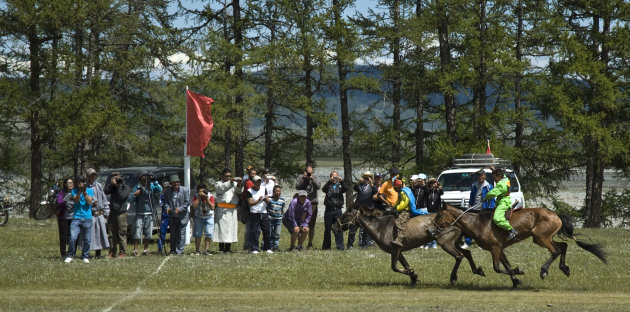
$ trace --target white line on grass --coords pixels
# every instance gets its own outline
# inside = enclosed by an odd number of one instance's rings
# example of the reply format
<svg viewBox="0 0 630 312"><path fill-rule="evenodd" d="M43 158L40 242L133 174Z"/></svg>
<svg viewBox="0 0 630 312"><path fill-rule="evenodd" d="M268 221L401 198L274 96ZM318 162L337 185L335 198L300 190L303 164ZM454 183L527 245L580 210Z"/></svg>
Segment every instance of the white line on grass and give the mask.
<svg viewBox="0 0 630 312"><path fill-rule="evenodd" d="M151 278L159 272L170 257L171 256L167 256L162 262L159 266L156 271L152 273L147 277L139 283L134 292L122 298L116 302L111 306L103 310L104 312L108 312L112 311L112 309L124 302L136 296L142 292L141 287L146 281L147 280Z"/></svg>

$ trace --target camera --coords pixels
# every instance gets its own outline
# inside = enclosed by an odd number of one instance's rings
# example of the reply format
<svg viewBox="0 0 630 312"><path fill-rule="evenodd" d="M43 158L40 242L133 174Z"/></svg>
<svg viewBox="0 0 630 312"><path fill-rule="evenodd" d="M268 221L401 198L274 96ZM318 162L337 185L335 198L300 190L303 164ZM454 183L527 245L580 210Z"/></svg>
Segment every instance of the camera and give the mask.
<svg viewBox="0 0 630 312"><path fill-rule="evenodd" d="M115 177L114 179L117 184L121 184L123 183L123 179L120 177Z"/></svg>
<svg viewBox="0 0 630 312"><path fill-rule="evenodd" d="M308 178L309 177L312 175L309 171L307 174Z"/></svg>
<svg viewBox="0 0 630 312"><path fill-rule="evenodd" d="M156 178L152 175L149 176L149 181L152 182L156 182L157 180L157 178Z"/></svg>

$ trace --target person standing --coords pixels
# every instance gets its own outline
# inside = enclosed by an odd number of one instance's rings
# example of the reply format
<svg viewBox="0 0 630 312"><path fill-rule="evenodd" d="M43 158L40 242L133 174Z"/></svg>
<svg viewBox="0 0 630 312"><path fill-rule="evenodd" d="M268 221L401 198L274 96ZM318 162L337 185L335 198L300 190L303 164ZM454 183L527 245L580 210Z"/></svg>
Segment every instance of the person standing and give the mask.
<svg viewBox="0 0 630 312"><path fill-rule="evenodd" d="M337 171L331 171L330 178L322 188L322 191L326 194L324 203L325 207L324 219L325 227L324 237L322 247L323 250L329 250L331 247L331 238L332 226L342 215L342 210L344 203L344 194L347 189L341 177L339 177ZM338 250L344 250L343 236L343 232L341 232L334 234L336 246Z"/></svg>
<svg viewBox="0 0 630 312"><path fill-rule="evenodd" d="M186 237L186 230L189 220L190 193L188 189L181 185L179 176L175 174L176 175L171 175L169 183L171 187L164 192L164 200L162 203L162 209L167 211L170 217L170 221L169 221L171 237L170 254L182 255L184 250Z"/></svg>
<svg viewBox="0 0 630 312"><path fill-rule="evenodd" d="M312 214L312 209L310 201L307 199L308 193L304 190L300 190L295 198L290 202L289 206L282 219L283 224L291 235L290 246L288 251L297 250L302 250L303 242L305 241L309 231L309 224ZM296 239L298 243L297 247L295 247Z"/></svg>
<svg viewBox="0 0 630 312"><path fill-rule="evenodd" d="M266 168L263 172L261 187L266 188L267 194L273 194L273 190L276 185L276 179L269 168Z"/></svg>
<svg viewBox="0 0 630 312"><path fill-rule="evenodd" d="M204 247L204 255L211 255L210 250L210 242L213 236L214 230L215 197L208 192L205 184L200 184L197 188L197 192L193 198L192 207L192 211L194 211L194 228L193 235L195 239L195 255L201 255L200 249L201 239L205 234Z"/></svg>
<svg viewBox="0 0 630 312"><path fill-rule="evenodd" d="M249 247L252 254L259 254L259 239L260 231L262 231L263 237L263 248L268 253L273 253L270 246L270 226L267 211L267 204L269 196L266 193L266 188L261 187L261 178L257 175L252 178L253 183L253 187L247 190L246 196L250 209L248 224L250 229L249 236Z"/></svg>
<svg viewBox="0 0 630 312"><path fill-rule="evenodd" d="M101 258L101 251L104 249L109 249L109 242L106 224L110 213L109 202L104 191L103 187L100 183L96 182L97 174L96 170L90 167L86 172L86 177L88 184L87 186L93 190L94 196L92 206L93 225L91 235L91 249L95 251L95 258Z"/></svg>
<svg viewBox="0 0 630 312"><path fill-rule="evenodd" d="M138 256L138 246L141 240L144 236L144 248L143 255L149 255L148 245L152 236L153 220L153 215L155 198L154 195L162 192L162 188L154 177L145 173L140 175L139 180L139 184L134 187L130 194L129 200L136 213L134 221L134 256Z"/></svg>
<svg viewBox="0 0 630 312"><path fill-rule="evenodd" d="M166 210L162 209L161 210L160 227L158 240L157 245L158 243L158 252L165 256L166 252L166 248L165 243L166 235L168 231L170 218ZM164 192L160 195L159 206L162 207L162 205L165 201ZM170 188L170 183L166 180L163 187L164 191Z"/></svg>
<svg viewBox="0 0 630 312"><path fill-rule="evenodd" d="M367 170L362 175L357 184L354 184L353 188L357 195L355 202L355 207L366 207L372 209L375 207L374 203L373 196L378 193L378 189L372 183L373 174ZM358 228L360 229L359 238L360 239L359 244L362 247L366 247L369 243L370 239L367 233L363 232L363 229L357 225L355 226L351 226L348 233L347 248L352 250L355 239L355 234Z"/></svg>
<svg viewBox="0 0 630 312"><path fill-rule="evenodd" d="M232 253L231 244L237 242L238 227L237 205L242 194L243 186L241 177L233 178L232 173L229 169L224 169L222 173L222 180L215 183L215 190L217 195L215 217L215 231L213 235L213 241L219 243L219 251L226 253Z"/></svg>
<svg viewBox="0 0 630 312"><path fill-rule="evenodd" d="M108 225L111 235L111 244L109 253L107 257L110 258L116 257L120 258L124 258L126 254L127 238L127 203L130 192L130 187L125 183L122 175L118 172L113 172L109 182L106 186L104 191L106 195L110 195L110 213L108 219ZM118 246L120 253L117 253Z"/></svg>
<svg viewBox="0 0 630 312"><path fill-rule="evenodd" d="M241 221L245 224L246 228L244 232L243 250L249 250L250 226L249 219L250 207L246 195L248 190L253 187L253 177L257 175L257 171L254 167L250 165L246 169L247 174L243 178L242 202L242 206L238 212L238 216Z"/></svg>
<svg viewBox="0 0 630 312"><path fill-rule="evenodd" d="M441 208L442 202L441 197L444 193L440 184L435 178L430 178L427 183L428 192L427 201L427 209L429 213L437 213ZM426 245L425 244L425 249L432 248L437 248L436 240L434 240Z"/></svg>
<svg viewBox="0 0 630 312"><path fill-rule="evenodd" d="M77 240L80 234L82 238L82 253L81 257L83 262L89 263L89 255L91 239L92 217L92 211L91 207L94 194L92 189L88 188L84 177L79 177L75 188L71 191L71 195L66 197L66 201L71 200L74 202L73 209L73 218L70 227L70 235L68 253L64 262L68 263L72 262L76 252Z"/></svg>
<svg viewBox="0 0 630 312"><path fill-rule="evenodd" d="M285 199L281 195L282 189L280 185L274 185L272 192L272 197L268 200L267 210L269 217L270 228L271 234L271 251L278 251L280 236L281 236L282 220L284 213L285 203Z"/></svg>
<svg viewBox="0 0 630 312"><path fill-rule="evenodd" d="M382 185L383 179L381 174L375 173L374 176L373 186L377 192L373 195L373 199L376 210L377 209L384 212L387 207L386 203L383 201L379 199L379 195L380 189Z"/></svg>
<svg viewBox="0 0 630 312"><path fill-rule="evenodd" d="M304 190L308 193L307 198L310 201L312 210L312 216L309 221L308 242L307 249L313 249L313 241L318 211L318 190L322 187L318 177L314 172L313 166L308 165L303 173L297 180L295 184L295 189L299 191L300 190Z"/></svg>
<svg viewBox="0 0 630 312"><path fill-rule="evenodd" d="M74 201L66 196L70 195L75 184L71 178L66 178L63 183L63 187L56 195L56 213L58 225L59 239L60 240L59 245L62 259L67 258L67 248L70 235L70 227L73 217L73 211Z"/></svg>

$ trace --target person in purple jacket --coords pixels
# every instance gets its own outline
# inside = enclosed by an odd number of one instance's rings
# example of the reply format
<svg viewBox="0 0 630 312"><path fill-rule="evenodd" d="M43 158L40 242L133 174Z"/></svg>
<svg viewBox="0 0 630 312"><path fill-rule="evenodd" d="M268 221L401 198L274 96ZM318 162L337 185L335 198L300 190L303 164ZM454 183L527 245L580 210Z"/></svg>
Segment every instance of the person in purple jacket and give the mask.
<svg viewBox="0 0 630 312"><path fill-rule="evenodd" d="M296 250L302 250L302 245L308 235L309 229L309 225L312 215L312 209L311 202L307 198L308 193L304 190L300 190L295 198L291 202L283 217L282 222L291 235L291 243L289 251ZM295 245L296 238L298 242L297 249Z"/></svg>

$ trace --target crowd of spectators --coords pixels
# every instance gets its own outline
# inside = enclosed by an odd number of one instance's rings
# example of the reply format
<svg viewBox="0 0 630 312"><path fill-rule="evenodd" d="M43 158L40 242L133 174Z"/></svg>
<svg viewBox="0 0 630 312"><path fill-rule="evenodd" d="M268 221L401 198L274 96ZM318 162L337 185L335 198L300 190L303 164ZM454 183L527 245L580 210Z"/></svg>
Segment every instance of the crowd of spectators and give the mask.
<svg viewBox="0 0 630 312"><path fill-rule="evenodd" d="M345 182L336 171L332 171L323 186L311 166L307 166L295 183L296 193L283 195L283 189L269 169L262 170L262 178L256 169L250 166L245 177L234 176L229 169L223 170L221 178L214 184L214 195L205 184L200 184L193 193L182 184L177 174L161 184L149 174L140 174L137 185L128 186L119 172L112 173L104 186L96 181L97 173L95 169L89 168L82 177L64 179L63 188L57 193L56 212L58 222L60 254L66 263L72 263L80 247L82 262L90 263L90 250L94 250L94 258L101 258L101 251L107 251L106 258L124 258L128 256L127 239L128 224L127 217L128 210L135 212L130 236L133 242L132 256L150 255L149 246L153 236L154 219L157 207L161 208L157 238L157 252L161 254L182 255L184 252L187 228L192 223L195 251L193 255L212 255L211 242L217 243L219 252L232 253L232 245L237 243L239 220L245 224L244 247L250 254L266 253L271 254L279 250L281 233L283 226L290 235L289 251L299 251L312 248L318 209L318 190L324 194L324 230L321 250L332 249L332 225L341 217L347 191L350 186L356 194L355 205L382 210L401 206L400 201L413 198L416 208L434 212L440 207L442 190L435 179L428 180L425 174L413 175L404 192L397 170L393 169L388 173L391 178L383 181L383 176L366 171L357 182ZM350 228L347 243L344 247L343 233L334 233L335 248L339 250L353 249L358 225ZM368 247L374 244L367 234L360 231L358 246ZM166 250L166 233L170 231L170 250Z"/></svg>

